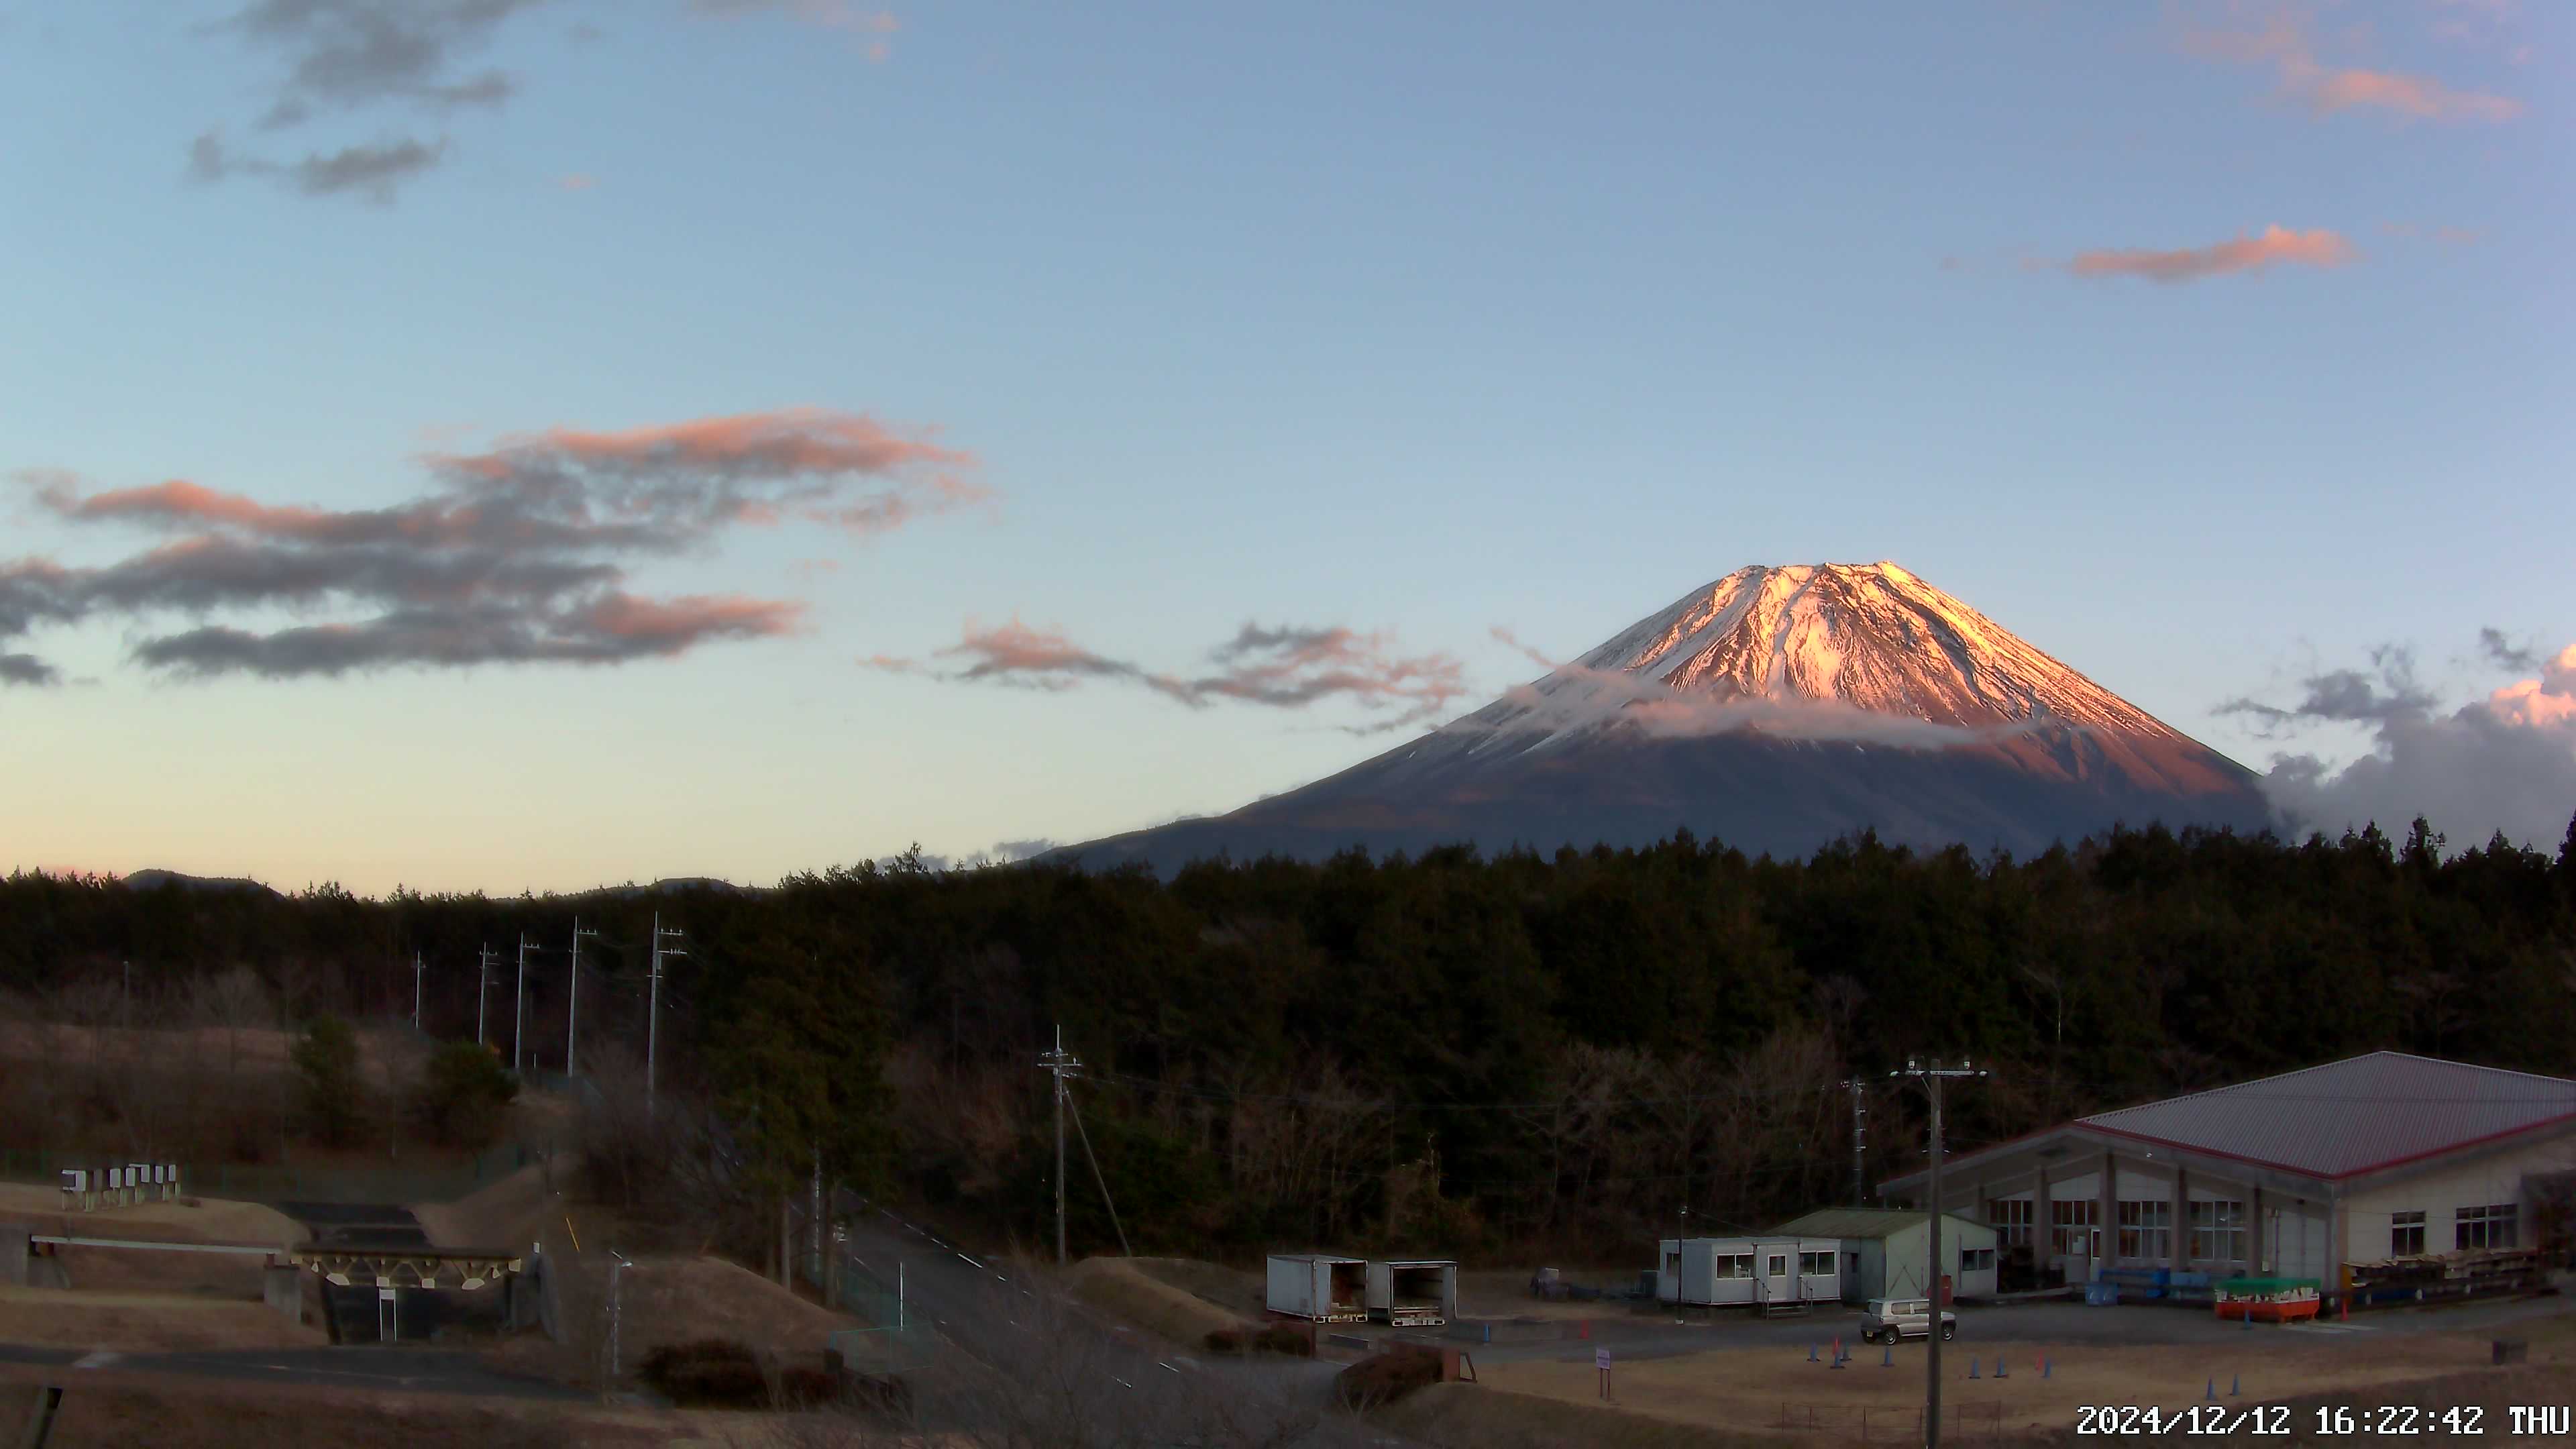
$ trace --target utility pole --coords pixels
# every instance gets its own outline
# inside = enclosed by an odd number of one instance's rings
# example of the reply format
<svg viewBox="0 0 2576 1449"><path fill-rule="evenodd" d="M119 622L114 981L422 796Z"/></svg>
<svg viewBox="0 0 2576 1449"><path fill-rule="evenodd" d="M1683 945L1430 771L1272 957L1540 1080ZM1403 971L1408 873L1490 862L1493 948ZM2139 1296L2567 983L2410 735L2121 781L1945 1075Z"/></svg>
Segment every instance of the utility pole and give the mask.
<svg viewBox="0 0 2576 1449"><path fill-rule="evenodd" d="M566 1066L565 1073L568 1079L574 1076L576 1056L579 955L580 942L586 936L596 940L600 934L596 929L584 930L576 917L573 924L569 994Z"/></svg>
<svg viewBox="0 0 2576 1449"><path fill-rule="evenodd" d="M416 949L414 962L415 976L415 1031L422 1030L422 995L425 966L420 952Z"/></svg>
<svg viewBox="0 0 2576 1449"><path fill-rule="evenodd" d="M528 953L533 947L524 931L519 938L517 957L517 983L514 995L514 1019L513 1074L519 1074L523 1068L525 1004L525 981Z"/></svg>
<svg viewBox="0 0 2576 1449"><path fill-rule="evenodd" d="M1864 1208L1867 1204L1865 1185L1865 1083L1857 1076L1840 1084L1850 1093L1853 1113L1853 1207Z"/></svg>
<svg viewBox="0 0 2576 1449"><path fill-rule="evenodd" d="M479 967L478 984L477 1045L486 1044L486 1026L489 978L495 955L487 942L479 947L478 958Z"/></svg>
<svg viewBox="0 0 2576 1449"><path fill-rule="evenodd" d="M666 937L674 939L682 938L684 933L677 928L667 929L660 927L658 911L653 917L648 1012L648 1065L647 1082L648 1116L653 1112L655 1102L658 1031L658 997L662 960L666 957L681 957L687 954L686 950L662 944Z"/></svg>
<svg viewBox="0 0 2576 1449"><path fill-rule="evenodd" d="M1054 1076L1056 1170L1055 1174L1058 1264L1060 1269L1067 1263L1066 1160L1064 1127L1069 1077L1079 1072L1082 1063L1063 1047L1061 1025L1057 1024L1054 1050L1040 1054L1039 1066Z"/></svg>
<svg viewBox="0 0 2576 1449"><path fill-rule="evenodd" d="M1925 1068L1910 1057L1906 1068L1889 1074L1891 1078L1911 1076L1925 1084L1929 1099L1928 1242L1927 1246L1931 1320L1927 1341L1927 1375L1925 1424L1925 1449L1938 1449L1940 1434L1941 1343L1943 1338L1943 1305L1939 1291L1942 1274L1941 1240L1942 1102L1942 1083L1948 1079L1984 1079L1991 1074L1963 1060L1957 1067L1943 1067L1937 1060Z"/></svg>

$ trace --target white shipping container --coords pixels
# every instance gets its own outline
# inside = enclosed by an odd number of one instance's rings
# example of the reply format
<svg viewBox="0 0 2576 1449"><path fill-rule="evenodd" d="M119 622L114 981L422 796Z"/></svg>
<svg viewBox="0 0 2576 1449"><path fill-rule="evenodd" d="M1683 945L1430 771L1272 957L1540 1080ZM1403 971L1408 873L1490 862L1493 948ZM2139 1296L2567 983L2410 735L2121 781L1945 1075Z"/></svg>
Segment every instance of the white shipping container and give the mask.
<svg viewBox="0 0 2576 1449"><path fill-rule="evenodd" d="M1449 1260L1371 1261L1367 1266L1367 1309L1370 1317L1397 1327L1443 1326L1456 1314L1457 1264Z"/></svg>
<svg viewBox="0 0 2576 1449"><path fill-rule="evenodd" d="M1363 1322L1368 1316L1365 1300L1366 1261L1334 1256L1305 1254L1269 1256L1267 1304L1272 1313L1321 1322Z"/></svg>

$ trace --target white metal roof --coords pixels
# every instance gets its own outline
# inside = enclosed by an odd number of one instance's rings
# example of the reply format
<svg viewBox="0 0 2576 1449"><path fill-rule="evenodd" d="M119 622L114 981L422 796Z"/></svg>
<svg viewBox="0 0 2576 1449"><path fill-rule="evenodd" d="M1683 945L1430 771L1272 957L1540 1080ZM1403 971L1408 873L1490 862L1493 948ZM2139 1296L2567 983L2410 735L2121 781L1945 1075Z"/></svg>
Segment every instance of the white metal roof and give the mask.
<svg viewBox="0 0 2576 1449"><path fill-rule="evenodd" d="M2576 1081L2384 1051L2262 1079L2082 1118L2078 1126L2327 1178L2352 1177L2562 1120L2576 1119Z"/></svg>

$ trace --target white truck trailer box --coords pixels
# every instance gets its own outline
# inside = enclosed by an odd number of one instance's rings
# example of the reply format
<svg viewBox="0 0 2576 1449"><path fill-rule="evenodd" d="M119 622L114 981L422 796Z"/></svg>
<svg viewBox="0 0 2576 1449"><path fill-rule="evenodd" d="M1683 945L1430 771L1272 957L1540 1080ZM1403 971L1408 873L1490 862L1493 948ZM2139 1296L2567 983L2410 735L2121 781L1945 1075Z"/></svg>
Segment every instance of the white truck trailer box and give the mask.
<svg viewBox="0 0 2576 1449"><path fill-rule="evenodd" d="M1456 1314L1457 1264L1450 1260L1398 1260L1368 1262L1366 1306L1370 1317L1397 1327L1443 1326Z"/></svg>
<svg viewBox="0 0 2576 1449"><path fill-rule="evenodd" d="M1267 1306L1272 1313L1320 1322L1365 1322L1368 1316L1365 1300L1366 1260L1325 1255L1306 1254L1269 1256Z"/></svg>

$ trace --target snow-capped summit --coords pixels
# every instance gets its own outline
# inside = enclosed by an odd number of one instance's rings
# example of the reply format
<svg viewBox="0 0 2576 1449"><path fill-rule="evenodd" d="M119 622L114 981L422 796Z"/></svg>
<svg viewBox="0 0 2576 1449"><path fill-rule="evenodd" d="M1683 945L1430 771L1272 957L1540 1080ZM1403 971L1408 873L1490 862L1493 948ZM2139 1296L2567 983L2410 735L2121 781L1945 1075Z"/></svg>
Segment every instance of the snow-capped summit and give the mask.
<svg viewBox="0 0 2576 1449"><path fill-rule="evenodd" d="M1231 813L1077 847L1067 854L1102 864L1143 858L1162 870L1219 851L1241 860L1268 852L1314 858L1356 844L1383 851L1471 841L1486 849L1652 843L1680 828L1750 851L1802 854L1867 827L1895 843L2036 851L2126 822L2261 828L2272 822L2252 775L1894 563L1747 566L1696 590L1488 705L1340 774Z"/></svg>
<svg viewBox="0 0 2576 1449"><path fill-rule="evenodd" d="M1830 702L1947 725L1973 727L2020 723L2042 714L2070 722L2175 735L2171 730L1968 606L1889 561L1872 564L1749 566L1696 590L1581 657L1580 671L1615 670L1656 680L1674 689L1723 696Z"/></svg>

